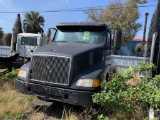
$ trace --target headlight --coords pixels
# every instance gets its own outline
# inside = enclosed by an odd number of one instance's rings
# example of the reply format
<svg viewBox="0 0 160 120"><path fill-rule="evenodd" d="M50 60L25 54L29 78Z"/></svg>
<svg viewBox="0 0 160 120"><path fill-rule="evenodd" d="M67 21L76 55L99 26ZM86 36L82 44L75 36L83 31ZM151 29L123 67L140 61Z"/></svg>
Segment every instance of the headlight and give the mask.
<svg viewBox="0 0 160 120"><path fill-rule="evenodd" d="M76 82L76 86L89 87L99 87L100 85L100 80L96 79L79 79L77 83Z"/></svg>
<svg viewBox="0 0 160 120"><path fill-rule="evenodd" d="M24 78L26 78L26 71L24 71L20 69L18 73L18 76Z"/></svg>

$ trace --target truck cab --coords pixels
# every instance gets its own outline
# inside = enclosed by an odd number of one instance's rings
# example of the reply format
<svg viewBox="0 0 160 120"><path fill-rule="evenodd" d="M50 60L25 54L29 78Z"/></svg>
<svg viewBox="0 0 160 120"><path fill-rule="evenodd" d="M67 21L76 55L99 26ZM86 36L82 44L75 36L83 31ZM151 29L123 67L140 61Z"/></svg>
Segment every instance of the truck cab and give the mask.
<svg viewBox="0 0 160 120"><path fill-rule="evenodd" d="M20 57L23 57L30 58L33 53L33 51L37 50L36 49L44 44L45 44L42 38L41 34L27 33L19 33L17 37L16 50L19 54Z"/></svg>
<svg viewBox="0 0 160 120"><path fill-rule="evenodd" d="M62 23L58 24L55 34L51 43L43 46L38 49L34 52L30 62L22 66L20 69L16 79L15 89L20 92L27 94L32 94L37 96L37 97L47 101L60 101L62 102L76 105L89 106L93 105L92 99L92 95L96 92L100 90L100 83L104 80L106 76L105 72L109 64L109 60L111 55L111 35L110 30L107 25L103 23L91 22L84 22L80 23ZM108 59L106 63L106 58Z"/></svg>

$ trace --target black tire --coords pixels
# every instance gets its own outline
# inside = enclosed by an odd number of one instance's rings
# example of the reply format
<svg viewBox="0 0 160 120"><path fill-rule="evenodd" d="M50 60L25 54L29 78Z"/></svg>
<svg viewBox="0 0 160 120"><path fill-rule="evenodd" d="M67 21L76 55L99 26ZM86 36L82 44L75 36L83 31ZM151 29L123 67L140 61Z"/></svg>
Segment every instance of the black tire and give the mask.
<svg viewBox="0 0 160 120"><path fill-rule="evenodd" d="M108 73L106 76L106 81L109 82L110 80Z"/></svg>

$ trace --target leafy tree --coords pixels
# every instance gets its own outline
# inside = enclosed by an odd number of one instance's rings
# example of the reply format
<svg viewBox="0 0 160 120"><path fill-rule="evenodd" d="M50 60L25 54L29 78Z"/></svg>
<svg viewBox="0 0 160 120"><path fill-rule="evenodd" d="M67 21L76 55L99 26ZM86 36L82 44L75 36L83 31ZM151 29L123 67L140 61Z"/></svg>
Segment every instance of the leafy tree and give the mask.
<svg viewBox="0 0 160 120"><path fill-rule="evenodd" d="M39 14L38 12L31 11L30 13L26 13L25 16L25 20L24 18L23 25L24 31L30 33L34 33L43 32L43 30L42 26L44 26L44 21L45 23L44 17Z"/></svg>
<svg viewBox="0 0 160 120"><path fill-rule="evenodd" d="M122 42L125 43L129 40L131 40L136 34L141 27L142 25L140 23L136 22L139 18L139 12L138 8L137 3L141 4L146 3L146 0L127 0L124 2L119 1L117 2L111 2L107 7L106 5L106 9L101 9L98 11L93 8L86 11L87 16L88 14L88 19L92 21L101 22L106 22L109 26L111 28L116 28L121 29L123 33Z"/></svg>
<svg viewBox="0 0 160 120"><path fill-rule="evenodd" d="M6 33L5 35L4 33L3 40L3 45L8 46L12 45L11 44L11 42L12 34L10 33Z"/></svg>
<svg viewBox="0 0 160 120"><path fill-rule="evenodd" d="M0 29L0 41L2 38L4 33L1 27Z"/></svg>
<svg viewBox="0 0 160 120"><path fill-rule="evenodd" d="M0 44L1 46L3 42L2 41L2 40L4 33L1 27L0 30Z"/></svg>

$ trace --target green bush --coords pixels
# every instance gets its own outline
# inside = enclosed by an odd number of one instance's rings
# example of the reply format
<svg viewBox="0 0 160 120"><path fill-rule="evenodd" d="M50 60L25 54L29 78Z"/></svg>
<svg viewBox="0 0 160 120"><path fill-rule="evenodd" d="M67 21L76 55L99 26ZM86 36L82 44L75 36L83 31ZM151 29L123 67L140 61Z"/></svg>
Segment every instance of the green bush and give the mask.
<svg viewBox="0 0 160 120"><path fill-rule="evenodd" d="M5 74L6 75L0 76L0 80L11 80L15 79L18 73L18 69L14 69L10 72Z"/></svg>
<svg viewBox="0 0 160 120"><path fill-rule="evenodd" d="M104 81L101 85L102 89L100 93L95 93L93 96L93 102L98 104L102 106L104 108L110 113L119 113L126 119L130 119L135 118L135 115L140 114L139 110L146 110L148 109L148 105L151 105L156 108L160 105L160 92L158 87L160 79L160 75L155 76L154 78L150 78L149 74L148 76L149 70L150 70L155 68L153 64L141 63L140 63L135 67L133 68L131 67L123 72L117 73L113 76L112 80L108 82ZM108 118L109 117L105 118L102 114L97 118L101 119L102 118L107 120ZM138 115L142 117L144 115Z"/></svg>
<svg viewBox="0 0 160 120"><path fill-rule="evenodd" d="M13 69L12 71L2 76L0 76L0 93L2 91L13 90L14 89L14 85L15 79L17 75L18 71L18 69Z"/></svg>

